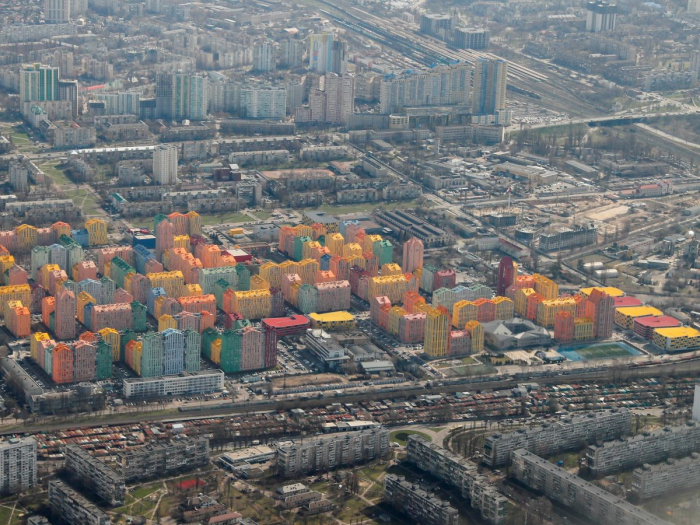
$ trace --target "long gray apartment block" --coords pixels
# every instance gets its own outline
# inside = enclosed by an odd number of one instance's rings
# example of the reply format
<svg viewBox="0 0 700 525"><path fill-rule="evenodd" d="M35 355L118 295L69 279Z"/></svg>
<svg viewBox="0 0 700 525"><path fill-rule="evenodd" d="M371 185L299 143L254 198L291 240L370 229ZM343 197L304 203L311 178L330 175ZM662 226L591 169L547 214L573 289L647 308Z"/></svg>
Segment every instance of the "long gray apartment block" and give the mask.
<svg viewBox="0 0 700 525"><path fill-rule="evenodd" d="M531 489L542 493L550 499L571 509L597 525L670 525L669 523L634 505L578 477L542 458L524 449L520 449L513 452L512 472L515 478Z"/></svg>
<svg viewBox="0 0 700 525"><path fill-rule="evenodd" d="M447 502L437 497L418 485L407 481L401 476L389 474L385 477L383 499L397 511L424 525L460 525L460 517L458 511Z"/></svg>
<svg viewBox="0 0 700 525"><path fill-rule="evenodd" d="M684 425L673 427L666 427L652 432L648 432L623 439L607 442L600 445L590 445L586 452L586 461L589 468L594 475L607 475L612 473L635 468L645 464L651 464L660 462L670 458L679 458L700 451L700 425L690 421Z"/></svg>
<svg viewBox="0 0 700 525"><path fill-rule="evenodd" d="M672 492L687 490L700 485L700 454L694 453L689 456L677 460L671 459L655 465L644 464L641 468L634 469L631 488L636 497L642 500L660 496Z"/></svg>
<svg viewBox="0 0 700 525"><path fill-rule="evenodd" d="M427 472L458 489L463 498L470 500L472 507L479 510L483 519L495 525L504 523L506 516L508 501L493 485L486 476L479 473L478 466L474 463L417 435L411 435L408 440L407 447L407 461L413 463L420 469Z"/></svg>
<svg viewBox="0 0 700 525"><path fill-rule="evenodd" d="M522 448L544 457L581 448L588 444L611 440L628 435L631 429L631 412L627 409L613 409L587 413L583 415L567 416L557 421L544 423L538 427L518 429L512 432L494 434L485 438L484 445L483 463L492 468L496 468L510 464L512 451Z"/></svg>

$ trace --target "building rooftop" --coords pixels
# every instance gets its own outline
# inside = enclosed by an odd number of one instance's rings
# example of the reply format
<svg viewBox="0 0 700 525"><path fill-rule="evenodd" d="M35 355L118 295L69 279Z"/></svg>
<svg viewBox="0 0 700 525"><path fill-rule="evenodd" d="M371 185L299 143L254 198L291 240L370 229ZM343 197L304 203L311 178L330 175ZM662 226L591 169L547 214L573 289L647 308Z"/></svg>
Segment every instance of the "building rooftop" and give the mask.
<svg viewBox="0 0 700 525"><path fill-rule="evenodd" d="M587 288L582 288L580 291L587 296L591 294L593 290L598 290L604 292L608 295L616 298L619 297L623 297L625 294L625 292L617 288L613 287L591 287Z"/></svg>
<svg viewBox="0 0 700 525"><path fill-rule="evenodd" d="M337 218L333 216L329 215L322 211L316 210L318 211L310 211L304 212L304 215L314 222L321 224L334 224L339 222Z"/></svg>
<svg viewBox="0 0 700 525"><path fill-rule="evenodd" d="M657 328L654 332L663 337L669 338L692 337L696 337L700 336L700 331L690 327L681 327Z"/></svg>
<svg viewBox="0 0 700 525"><path fill-rule="evenodd" d="M283 328L298 327L304 326L309 323L309 319L303 315L295 314L287 317L271 318L263 319L263 323L273 328Z"/></svg>
<svg viewBox="0 0 700 525"><path fill-rule="evenodd" d="M681 323L676 319L672 317L668 316L661 316L655 317L651 316L649 317L645 317L635 320L635 324L638 324L645 327L663 328L678 327Z"/></svg>
<svg viewBox="0 0 700 525"><path fill-rule="evenodd" d="M320 322L337 322L350 321L354 320L354 316L346 311L334 311L336 312L320 313L313 313L309 314L309 317L314 320Z"/></svg>
<svg viewBox="0 0 700 525"><path fill-rule="evenodd" d="M642 302L640 300L630 296L623 297L614 297L614 304L615 308L633 307L638 306L642 306Z"/></svg>
<svg viewBox="0 0 700 525"><path fill-rule="evenodd" d="M663 312L653 307L649 306L639 306L637 307L630 307L618 308L617 311L626 316L632 317L655 316L662 316Z"/></svg>

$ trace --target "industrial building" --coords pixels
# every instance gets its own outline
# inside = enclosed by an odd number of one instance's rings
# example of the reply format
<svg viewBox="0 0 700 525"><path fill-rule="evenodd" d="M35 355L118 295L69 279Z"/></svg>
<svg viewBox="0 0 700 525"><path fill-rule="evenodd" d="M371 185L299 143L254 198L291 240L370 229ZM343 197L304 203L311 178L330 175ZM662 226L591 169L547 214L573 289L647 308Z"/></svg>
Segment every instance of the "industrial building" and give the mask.
<svg viewBox="0 0 700 525"><path fill-rule="evenodd" d="M598 232L596 227L590 226L581 226L571 229L564 229L558 232L541 234L539 238L539 248L545 252L562 250L591 245L597 243Z"/></svg>
<svg viewBox="0 0 700 525"><path fill-rule="evenodd" d="M206 394L223 390L225 376L222 370L203 370L194 372L184 372L178 375L172 376L141 378L124 378L123 383L123 395L127 398L151 398L178 395L191 395Z"/></svg>
<svg viewBox="0 0 700 525"><path fill-rule="evenodd" d="M511 455L514 450L522 448L542 456L548 456L583 447L587 443L610 440L628 435L631 429L631 415L628 409L614 409L598 412L590 412L584 415L568 416L556 421L544 423L538 427L518 429L512 432L500 434L494 434L485 438L483 460L486 465L492 468L496 468L509 464L511 460Z"/></svg>
<svg viewBox="0 0 700 525"><path fill-rule="evenodd" d="M26 491L37 484L37 443L33 438L29 437L21 439L13 438L0 444L0 494L14 494Z"/></svg>
<svg viewBox="0 0 700 525"><path fill-rule="evenodd" d="M430 224L411 213L400 210L395 210L391 211L383 211L377 214L377 220L380 224L384 224L393 227L397 229L399 233L410 235L417 238L423 242L425 247L442 246L448 244L452 238L447 232Z"/></svg>
<svg viewBox="0 0 700 525"><path fill-rule="evenodd" d="M388 504L397 512L405 515L419 523L427 525L460 525L459 512L446 501L442 500L416 484L406 481L404 477L388 473L384 481L384 488L383 501Z"/></svg>
<svg viewBox="0 0 700 525"><path fill-rule="evenodd" d="M608 491L589 483L546 460L524 449L519 449L513 452L513 464L512 471L515 478L531 489L542 493L552 500L570 508L598 525L669 525L665 521L613 495Z"/></svg>
<svg viewBox="0 0 700 525"><path fill-rule="evenodd" d="M663 495L668 493L688 490L700 485L700 454L694 453L689 456L678 460L670 459L664 462L654 465L645 464L641 467L634 470L631 487L633 493L638 499L643 500Z"/></svg>
<svg viewBox="0 0 700 525"><path fill-rule="evenodd" d="M305 340L307 348L324 367L327 370L336 370L340 368L344 362L351 360L348 355L346 349L342 346L325 331L317 329L309 329L305 336Z"/></svg>
<svg viewBox="0 0 700 525"><path fill-rule="evenodd" d="M634 468L648 463L652 464L671 458L683 457L700 450L700 425L690 420L685 425L674 427L667 427L651 432L632 436L625 439L607 442L600 445L590 445L586 451L586 458L587 466L594 475L604 475Z"/></svg>
<svg viewBox="0 0 700 525"><path fill-rule="evenodd" d="M70 444L65 447L63 451L65 459L65 468L72 475L80 479L81 483L110 505L115 506L123 505L126 497L126 489L124 477L113 470L105 463L93 456L78 445Z"/></svg>
<svg viewBox="0 0 700 525"><path fill-rule="evenodd" d="M128 451L118 452L117 457L117 464L121 474L127 482L143 479L166 476L178 472L189 470L206 465L209 460L209 439L204 437L196 438L182 437L167 443L159 443Z"/></svg>
<svg viewBox="0 0 700 525"><path fill-rule="evenodd" d="M389 453L389 430L382 428L366 430L310 439L303 441L291 441L280 443L278 449L278 468L281 475L285 477L294 477L316 472L324 472L339 467L345 467L366 461L383 457Z"/></svg>
<svg viewBox="0 0 700 525"><path fill-rule="evenodd" d="M471 501L471 506L479 510L483 519L495 525L505 522L508 499L501 495L490 482L487 476L479 474L476 464L416 435L411 435L407 443L407 460L422 470L455 487L460 491L461 496Z"/></svg>
<svg viewBox="0 0 700 525"><path fill-rule="evenodd" d="M71 525L110 525L111 522L109 516L79 493L66 484L61 481L55 480L50 480L48 490L49 500L53 513Z"/></svg>

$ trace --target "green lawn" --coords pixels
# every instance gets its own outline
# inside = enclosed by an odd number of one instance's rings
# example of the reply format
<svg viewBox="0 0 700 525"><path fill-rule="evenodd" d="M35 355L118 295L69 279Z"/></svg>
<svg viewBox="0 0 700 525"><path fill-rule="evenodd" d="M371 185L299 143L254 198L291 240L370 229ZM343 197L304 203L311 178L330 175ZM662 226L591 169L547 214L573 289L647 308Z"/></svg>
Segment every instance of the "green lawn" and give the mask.
<svg viewBox="0 0 700 525"><path fill-rule="evenodd" d="M378 463L376 464L367 466L363 468L358 471L358 476L366 478L372 481L376 481L387 468L385 464Z"/></svg>
<svg viewBox="0 0 700 525"><path fill-rule="evenodd" d="M151 485L137 488L130 494L137 500L145 497L151 494L156 491L160 488L162 488L162 484L156 483Z"/></svg>
<svg viewBox="0 0 700 525"><path fill-rule="evenodd" d="M312 207L307 209L318 209L327 213L335 215L340 215L349 213L370 212L376 209L389 210L414 208L418 206L418 199L408 201L390 202L364 203L343 205L344 204L325 204L318 207Z"/></svg>
<svg viewBox="0 0 700 525"><path fill-rule="evenodd" d="M54 184L61 186L75 184L66 176L64 171L57 168L58 161L53 161L48 163L40 164L38 166L46 175L50 176L53 180Z"/></svg>
<svg viewBox="0 0 700 525"><path fill-rule="evenodd" d="M261 220L265 220L270 218L272 215L272 213L267 211L261 211L259 212L251 212L254 216Z"/></svg>
<svg viewBox="0 0 700 525"><path fill-rule="evenodd" d="M407 430L399 430L390 433L390 441L397 443L400 445L405 446L410 435L417 435L421 436L425 438L429 441L433 441L432 440L429 435L419 431Z"/></svg>
<svg viewBox="0 0 700 525"><path fill-rule="evenodd" d="M73 201L77 207L81 208L86 215L100 215L101 207L92 193L84 189L72 189L64 191L65 196Z"/></svg>
<svg viewBox="0 0 700 525"><path fill-rule="evenodd" d="M27 133L22 131L20 127L14 127L6 125L4 126L0 126L0 134L8 138L11 135L14 144L18 150L24 152L29 151L33 151L37 149L32 143Z"/></svg>
<svg viewBox="0 0 700 525"><path fill-rule="evenodd" d="M234 223L249 222L253 220L249 215L243 213L229 212L231 213L202 214L202 221L203 225L214 225L230 223Z"/></svg>
<svg viewBox="0 0 700 525"><path fill-rule="evenodd" d="M0 506L0 524L8 524L9 522L12 511L12 509L4 506Z"/></svg>

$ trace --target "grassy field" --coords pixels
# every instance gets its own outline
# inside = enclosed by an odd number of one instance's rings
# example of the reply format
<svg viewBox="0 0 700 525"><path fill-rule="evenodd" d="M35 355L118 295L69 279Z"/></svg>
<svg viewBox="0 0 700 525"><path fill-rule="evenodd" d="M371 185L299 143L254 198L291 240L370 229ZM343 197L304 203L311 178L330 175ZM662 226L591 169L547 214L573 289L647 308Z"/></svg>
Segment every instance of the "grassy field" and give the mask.
<svg viewBox="0 0 700 525"><path fill-rule="evenodd" d="M377 203L364 203L343 205L331 204L325 204L318 207L310 207L309 210L318 209L327 213L335 215L340 215L349 213L370 212L376 209L389 210L414 208L418 206L418 199L414 199L409 201Z"/></svg>
<svg viewBox="0 0 700 525"><path fill-rule="evenodd" d="M424 433L419 431L407 430L399 430L391 433L390 436L390 441L397 443L400 445L405 446L410 435L417 435L425 438L430 441L433 441L428 435Z"/></svg>
<svg viewBox="0 0 700 525"><path fill-rule="evenodd" d="M249 222L253 220L250 216L244 213L231 212L227 213L207 214L202 214L202 223L205 225L213 225L231 223L236 223Z"/></svg>
<svg viewBox="0 0 700 525"><path fill-rule="evenodd" d="M54 183L59 186L70 185L74 183L65 175L64 171L57 168L58 162L56 161L37 165L44 173L52 178Z"/></svg>
<svg viewBox="0 0 700 525"><path fill-rule="evenodd" d="M24 152L35 151L37 148L33 145L31 140L26 132L21 131L21 128L17 126L11 126L4 124L6 125L0 125L0 135L7 137L12 136L12 141L20 152Z"/></svg>
<svg viewBox="0 0 700 525"><path fill-rule="evenodd" d="M94 194L84 189L72 189L70 190L64 191L64 194L74 202L77 207L82 209L84 214L89 216L92 215L102 215L101 211L101 207L95 198Z"/></svg>

